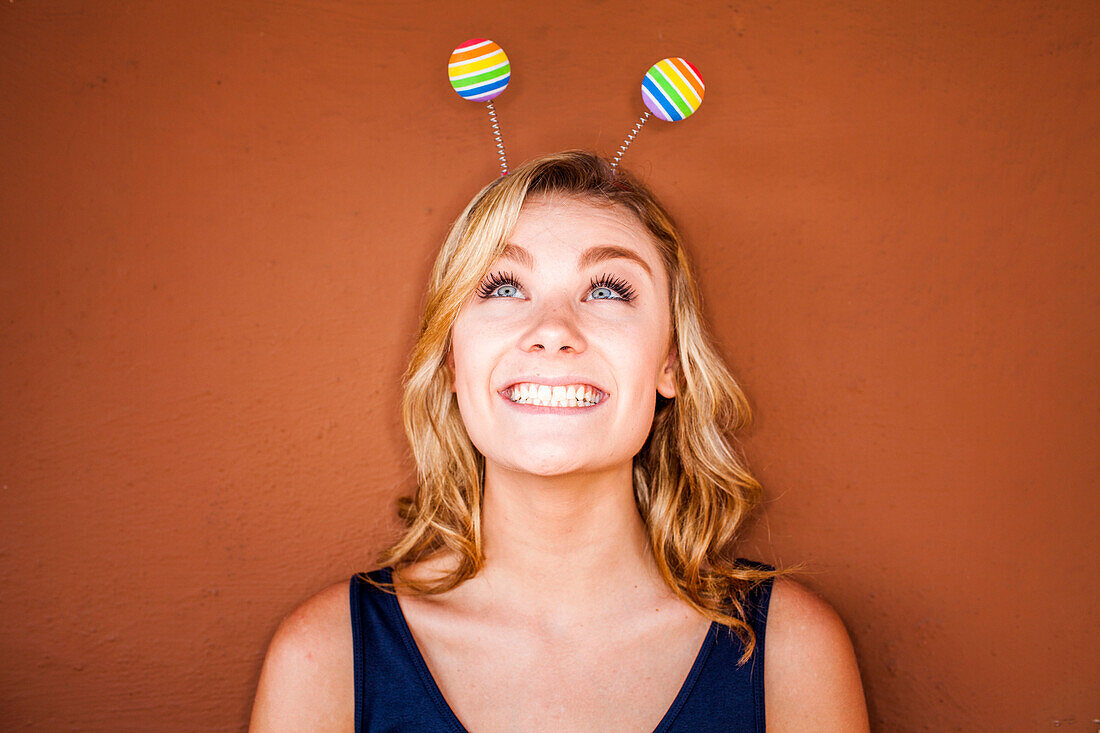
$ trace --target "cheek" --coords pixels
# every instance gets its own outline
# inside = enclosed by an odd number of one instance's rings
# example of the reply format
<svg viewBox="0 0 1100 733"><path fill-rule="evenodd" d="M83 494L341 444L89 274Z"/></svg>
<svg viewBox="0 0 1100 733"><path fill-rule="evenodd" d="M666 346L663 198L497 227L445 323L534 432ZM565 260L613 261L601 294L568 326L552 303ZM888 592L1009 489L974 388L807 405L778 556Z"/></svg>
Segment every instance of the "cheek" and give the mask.
<svg viewBox="0 0 1100 733"><path fill-rule="evenodd" d="M624 357L628 356L629 363L638 374L639 378L645 381L652 381L660 366L666 361L669 338L664 325L651 323L621 334L617 340L617 348Z"/></svg>
<svg viewBox="0 0 1100 733"><path fill-rule="evenodd" d="M500 352L499 339L477 324L467 322L457 322L452 332L451 367L454 375L456 388L482 388L490 379L495 356Z"/></svg>
<svg viewBox="0 0 1100 733"><path fill-rule="evenodd" d="M451 334L451 355L452 361L456 366L460 373L465 370L466 366L475 356L479 343L476 325L472 323L469 318L461 315L453 325Z"/></svg>

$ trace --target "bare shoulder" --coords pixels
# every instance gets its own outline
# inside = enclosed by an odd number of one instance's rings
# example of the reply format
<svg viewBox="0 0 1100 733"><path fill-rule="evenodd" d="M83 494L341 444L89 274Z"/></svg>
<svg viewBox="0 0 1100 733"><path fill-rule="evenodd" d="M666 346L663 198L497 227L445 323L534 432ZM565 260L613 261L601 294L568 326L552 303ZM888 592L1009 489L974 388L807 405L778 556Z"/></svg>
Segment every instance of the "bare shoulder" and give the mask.
<svg viewBox="0 0 1100 733"><path fill-rule="evenodd" d="M859 671L850 637L839 615L825 600L801 584L786 578L777 578L774 583L767 618L765 641L765 696L766 726L769 731L867 731L869 726L866 706Z"/></svg>
<svg viewBox="0 0 1100 733"><path fill-rule="evenodd" d="M350 731L354 726L354 676L349 594L349 583L345 581L330 586L308 599L287 616L278 627L269 646L262 669L252 712L250 727L251 733L273 733L279 731Z"/></svg>

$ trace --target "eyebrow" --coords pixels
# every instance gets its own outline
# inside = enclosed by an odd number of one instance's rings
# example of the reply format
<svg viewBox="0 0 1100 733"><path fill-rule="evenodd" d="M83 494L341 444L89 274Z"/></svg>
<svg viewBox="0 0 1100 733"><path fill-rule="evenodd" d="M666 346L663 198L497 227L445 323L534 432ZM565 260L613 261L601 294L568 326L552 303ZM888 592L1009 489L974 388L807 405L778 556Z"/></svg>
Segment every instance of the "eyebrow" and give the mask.
<svg viewBox="0 0 1100 733"><path fill-rule="evenodd" d="M626 248L610 245L601 245L589 248L580 257L578 268L583 269L595 264L612 259L625 259L639 264L652 279L653 274L648 264L637 254ZM529 269L534 269L534 259L530 252L524 248L514 244L508 243L501 254L501 259L509 259L523 265Z"/></svg>

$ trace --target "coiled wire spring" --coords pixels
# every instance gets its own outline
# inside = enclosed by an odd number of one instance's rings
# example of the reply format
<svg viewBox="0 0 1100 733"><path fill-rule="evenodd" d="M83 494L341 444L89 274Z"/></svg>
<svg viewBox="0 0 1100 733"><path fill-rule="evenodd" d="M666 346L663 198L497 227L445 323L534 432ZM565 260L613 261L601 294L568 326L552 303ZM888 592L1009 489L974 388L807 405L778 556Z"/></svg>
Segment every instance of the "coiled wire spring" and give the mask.
<svg viewBox="0 0 1100 733"><path fill-rule="evenodd" d="M616 173L619 162L632 142L648 119L652 114L647 110L639 119L632 129L628 134L621 145L611 164L612 173Z"/></svg>
<svg viewBox="0 0 1100 733"><path fill-rule="evenodd" d="M488 100L487 107L489 113L499 161L501 168L501 176L506 176L508 172L505 150L501 135L500 129L492 100Z"/></svg>

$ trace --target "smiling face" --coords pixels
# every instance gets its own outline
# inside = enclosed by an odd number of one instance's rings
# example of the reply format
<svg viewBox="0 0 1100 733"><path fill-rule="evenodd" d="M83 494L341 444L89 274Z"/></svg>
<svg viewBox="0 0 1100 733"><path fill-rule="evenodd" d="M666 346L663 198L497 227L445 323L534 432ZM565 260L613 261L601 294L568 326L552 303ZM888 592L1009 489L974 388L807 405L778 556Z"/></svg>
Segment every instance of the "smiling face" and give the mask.
<svg viewBox="0 0 1100 733"><path fill-rule="evenodd" d="M558 196L531 198L524 205L504 253L491 266L477 291L465 302L452 328L452 350L447 358L461 415L471 441L489 462L506 469L545 476L610 469L630 461L643 446L651 428L657 392L671 399L675 394L667 277L655 245L645 227L628 210Z"/></svg>

